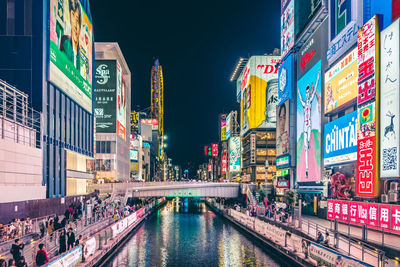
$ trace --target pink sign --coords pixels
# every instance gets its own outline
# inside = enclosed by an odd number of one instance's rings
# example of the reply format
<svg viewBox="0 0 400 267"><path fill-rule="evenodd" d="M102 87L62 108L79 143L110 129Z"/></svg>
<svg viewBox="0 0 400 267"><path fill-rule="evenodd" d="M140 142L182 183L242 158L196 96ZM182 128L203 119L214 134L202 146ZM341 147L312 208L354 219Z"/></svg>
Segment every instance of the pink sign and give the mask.
<svg viewBox="0 0 400 267"><path fill-rule="evenodd" d="M368 225L371 227L377 228L378 226L378 204L376 203L368 203Z"/></svg>
<svg viewBox="0 0 400 267"><path fill-rule="evenodd" d="M341 201L339 200L335 200L334 203L334 218L338 220L342 219L341 218Z"/></svg>
<svg viewBox="0 0 400 267"><path fill-rule="evenodd" d="M340 220L347 223L349 219L349 202L347 201L343 201L341 206L341 218Z"/></svg>
<svg viewBox="0 0 400 267"><path fill-rule="evenodd" d="M382 229L383 228L389 229L390 227L390 205L388 204L379 204L379 225Z"/></svg>
<svg viewBox="0 0 400 267"><path fill-rule="evenodd" d="M394 231L400 231L400 205L392 205L391 208L391 229Z"/></svg>
<svg viewBox="0 0 400 267"><path fill-rule="evenodd" d="M329 199L327 202L327 219L332 220L333 218L334 202L333 200Z"/></svg>
<svg viewBox="0 0 400 267"><path fill-rule="evenodd" d="M358 207L357 202L349 202L349 217L350 223L357 224L358 224L358 214L357 209Z"/></svg>

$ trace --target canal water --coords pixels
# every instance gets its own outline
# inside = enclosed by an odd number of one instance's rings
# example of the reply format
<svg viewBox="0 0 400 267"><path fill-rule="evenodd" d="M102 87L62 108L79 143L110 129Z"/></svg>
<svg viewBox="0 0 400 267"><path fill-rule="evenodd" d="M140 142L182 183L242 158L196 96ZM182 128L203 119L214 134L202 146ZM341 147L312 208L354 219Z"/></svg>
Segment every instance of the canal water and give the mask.
<svg viewBox="0 0 400 267"><path fill-rule="evenodd" d="M290 266L261 244L257 243L239 231L231 224L208 209L204 203L193 200L177 199L170 201L153 216L147 219L130 238L105 265L114 267L125 266L230 266Z"/></svg>

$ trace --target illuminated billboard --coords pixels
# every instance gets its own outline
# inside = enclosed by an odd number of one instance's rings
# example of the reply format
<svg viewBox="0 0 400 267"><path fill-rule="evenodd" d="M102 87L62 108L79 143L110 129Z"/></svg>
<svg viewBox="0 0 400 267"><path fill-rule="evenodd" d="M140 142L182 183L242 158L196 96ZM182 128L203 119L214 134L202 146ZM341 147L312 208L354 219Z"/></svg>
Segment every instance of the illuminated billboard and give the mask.
<svg viewBox="0 0 400 267"><path fill-rule="evenodd" d="M120 64L117 62L117 95L117 132L120 137L125 140L126 140L126 116L127 110L126 112L127 101L126 86L126 82L124 78Z"/></svg>
<svg viewBox="0 0 400 267"><path fill-rule="evenodd" d="M307 24L310 22L320 9L322 6L322 0L295 0L295 38L299 37L300 33L305 29Z"/></svg>
<svg viewBox="0 0 400 267"><path fill-rule="evenodd" d="M294 4L295 0L281 0L281 45L282 57L283 59L288 52L293 46L294 44L295 35L294 37L294 15L295 17Z"/></svg>
<svg viewBox="0 0 400 267"><path fill-rule="evenodd" d="M280 60L280 56L252 56L249 60L245 68L242 73L241 88L241 135L244 135L249 129L253 129L259 127L265 128L276 127L276 109L278 89L278 78L276 65Z"/></svg>
<svg viewBox="0 0 400 267"><path fill-rule="evenodd" d="M96 120L96 133L116 133L116 65L116 60L96 60L95 63L96 72L95 73L95 104L94 113Z"/></svg>
<svg viewBox="0 0 400 267"><path fill-rule="evenodd" d="M92 113L92 74L93 52L93 30L92 23L81 4L79 0L67 1L50 0L49 47L49 81L62 90L67 95L82 107L90 113Z"/></svg>
<svg viewBox="0 0 400 267"><path fill-rule="evenodd" d="M130 150L130 160L137 161L138 161L138 151L136 150Z"/></svg>
<svg viewBox="0 0 400 267"><path fill-rule="evenodd" d="M380 80L380 121L382 124L380 128L380 177L396 177L400 176L399 159L399 145L400 139L398 135L400 110L399 109L400 96L399 91L400 82L399 81L400 77L399 68L400 63L399 42L399 20L395 20L391 25L381 32L381 40L380 47L381 51L380 66L381 71Z"/></svg>
<svg viewBox="0 0 400 267"><path fill-rule="evenodd" d="M293 73L293 55L289 55L281 64L278 71L278 77L279 81L278 84L278 105L280 105L285 101L292 98Z"/></svg>
<svg viewBox="0 0 400 267"><path fill-rule="evenodd" d="M351 51L343 58L336 64L325 73L325 90L324 113L326 114L334 110L339 108L348 103L356 99L358 92L358 82L357 47Z"/></svg>
<svg viewBox="0 0 400 267"><path fill-rule="evenodd" d="M363 21L363 1L355 0L329 0L329 12L330 16L329 31L330 36L329 45L326 56L329 64L332 64L357 43L357 32L362 27Z"/></svg>
<svg viewBox="0 0 400 267"><path fill-rule="evenodd" d="M349 162L356 161L357 157L357 111L355 111L324 125L324 131L325 139L324 146L324 165L330 165Z"/></svg>
<svg viewBox="0 0 400 267"><path fill-rule="evenodd" d="M236 172L240 172L241 170L241 148L240 141L241 143L240 137L236 137L232 136L229 140L229 172L231 173Z"/></svg>
<svg viewBox="0 0 400 267"><path fill-rule="evenodd" d="M297 83L297 151L296 158L297 182L316 182L320 180L321 176L321 61L320 61L312 67Z"/></svg>
<svg viewBox="0 0 400 267"><path fill-rule="evenodd" d="M139 112L131 112L130 115L131 132L132 133L137 133L135 134L139 133Z"/></svg>
<svg viewBox="0 0 400 267"><path fill-rule="evenodd" d="M226 121L226 140L230 140L229 139L231 135L231 130L232 124L231 119L232 115L231 114L233 113L231 113L227 116Z"/></svg>
<svg viewBox="0 0 400 267"><path fill-rule="evenodd" d="M377 62L379 59L379 35L378 18L375 14L358 32L358 71L359 75L358 80L358 134L357 147L358 145L357 158L356 191L357 196L372 197L378 196L380 192L379 183L379 167L378 163L379 155L379 150L376 146L376 141L378 137L378 131L379 127L377 118L379 118L378 109L376 109L376 105L378 93L378 83L376 82L378 78Z"/></svg>
<svg viewBox="0 0 400 267"><path fill-rule="evenodd" d="M152 130L158 130L158 120L156 119L140 119L140 123L142 124L149 125L152 127Z"/></svg>
<svg viewBox="0 0 400 267"><path fill-rule="evenodd" d="M276 139L276 156L278 157L285 154L289 153L289 100L287 100L277 108L277 114L278 122L277 120Z"/></svg>
<svg viewBox="0 0 400 267"><path fill-rule="evenodd" d="M218 155L218 144L212 144L212 157L217 157Z"/></svg>

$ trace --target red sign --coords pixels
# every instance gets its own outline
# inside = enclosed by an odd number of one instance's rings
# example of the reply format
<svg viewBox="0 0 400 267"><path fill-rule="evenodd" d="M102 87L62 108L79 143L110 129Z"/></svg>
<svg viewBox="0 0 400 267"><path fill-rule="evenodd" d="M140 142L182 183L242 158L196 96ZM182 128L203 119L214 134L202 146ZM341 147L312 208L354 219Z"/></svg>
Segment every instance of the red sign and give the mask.
<svg viewBox="0 0 400 267"><path fill-rule="evenodd" d="M357 140L358 149L357 156L357 175L356 179L357 181L356 194L359 196L366 196L371 197L375 196L375 188L377 185L375 174L376 173L375 169L376 163L375 154L375 136L374 136L361 140Z"/></svg>
<svg viewBox="0 0 400 267"><path fill-rule="evenodd" d="M367 224L368 216L368 205L367 203L359 202L358 205L358 220L359 224Z"/></svg>
<svg viewBox="0 0 400 267"><path fill-rule="evenodd" d="M378 226L378 204L374 203L369 203L368 206L368 226L372 227L373 228L377 228Z"/></svg>
<svg viewBox="0 0 400 267"><path fill-rule="evenodd" d="M391 208L391 229L397 232L398 231L400 231L400 205L392 205Z"/></svg>
<svg viewBox="0 0 400 267"><path fill-rule="evenodd" d="M301 69L304 71L306 64L309 62L316 52L315 50L313 50L311 51L308 54L307 51L301 59L300 64Z"/></svg>
<svg viewBox="0 0 400 267"><path fill-rule="evenodd" d="M334 215L334 201L330 199L327 202L327 219L333 219Z"/></svg>
<svg viewBox="0 0 400 267"><path fill-rule="evenodd" d="M226 174L227 172L227 157L226 152L225 150L221 158L221 164L222 174Z"/></svg>
<svg viewBox="0 0 400 267"><path fill-rule="evenodd" d="M218 155L218 144L212 144L212 155L213 157L217 157Z"/></svg>
<svg viewBox="0 0 400 267"><path fill-rule="evenodd" d="M204 149L204 155L207 156L208 154L208 146L205 146Z"/></svg>
<svg viewBox="0 0 400 267"><path fill-rule="evenodd" d="M398 18L400 17L400 0L392 0L392 21L394 21Z"/></svg>
<svg viewBox="0 0 400 267"><path fill-rule="evenodd" d="M208 164L208 171L211 172L212 170L212 164Z"/></svg>
<svg viewBox="0 0 400 267"><path fill-rule="evenodd" d="M334 203L334 219L340 220L341 218L341 201L335 200Z"/></svg>
<svg viewBox="0 0 400 267"><path fill-rule="evenodd" d="M388 204L379 204L379 211L378 215L379 221L379 226L382 228L389 229L390 227L390 211L391 213L390 205Z"/></svg>
<svg viewBox="0 0 400 267"><path fill-rule="evenodd" d="M120 123L118 119L117 121L117 134L124 140L126 140L126 133L125 135L126 130L125 126Z"/></svg>
<svg viewBox="0 0 400 267"><path fill-rule="evenodd" d="M357 202L349 202L349 219L350 223L357 224L358 224L358 213L357 211L358 207Z"/></svg>
<svg viewBox="0 0 400 267"><path fill-rule="evenodd" d="M345 201L344 200L341 204L341 218L340 220L344 222L348 222L349 218L350 207L349 206L349 202Z"/></svg>
<svg viewBox="0 0 400 267"><path fill-rule="evenodd" d="M151 125L152 126L152 130L158 130L158 120L156 119L142 119L140 120L141 124Z"/></svg>

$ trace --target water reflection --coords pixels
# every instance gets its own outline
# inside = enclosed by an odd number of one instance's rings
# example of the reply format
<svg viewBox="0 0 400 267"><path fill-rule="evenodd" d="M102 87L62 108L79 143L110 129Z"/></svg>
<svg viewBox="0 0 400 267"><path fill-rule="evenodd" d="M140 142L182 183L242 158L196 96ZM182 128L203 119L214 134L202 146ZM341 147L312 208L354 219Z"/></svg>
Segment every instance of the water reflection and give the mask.
<svg viewBox="0 0 400 267"><path fill-rule="evenodd" d="M168 203L153 216L146 221L119 251L105 266L202 266L281 266L275 260L253 242L239 232L231 225L206 208L205 204L195 199L188 200L176 198Z"/></svg>

